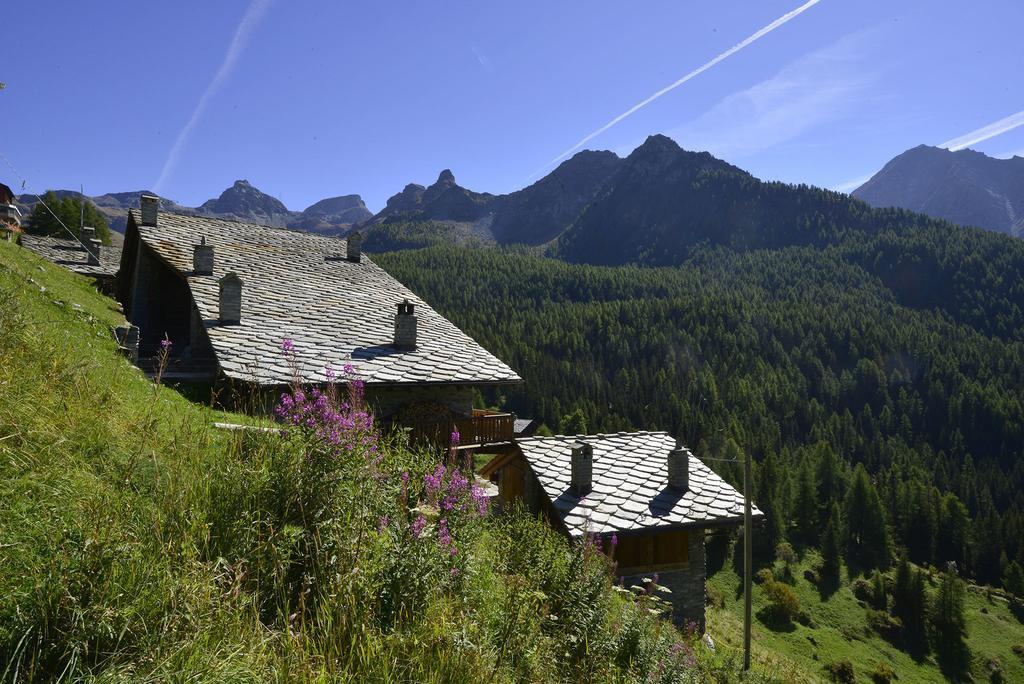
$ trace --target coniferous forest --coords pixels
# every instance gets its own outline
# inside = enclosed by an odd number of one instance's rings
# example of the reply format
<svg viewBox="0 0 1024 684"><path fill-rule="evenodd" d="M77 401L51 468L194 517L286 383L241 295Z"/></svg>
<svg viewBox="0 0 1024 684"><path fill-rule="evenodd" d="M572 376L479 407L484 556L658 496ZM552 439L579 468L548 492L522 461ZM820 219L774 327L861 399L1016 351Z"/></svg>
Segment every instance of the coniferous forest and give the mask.
<svg viewBox="0 0 1024 684"><path fill-rule="evenodd" d="M837 549L851 570L885 567L898 558L940 566L955 561L959 572L979 582L1015 589L1024 559L1024 295L1024 242L931 221L901 229L906 212L880 212L891 219L880 231L837 231L821 244L745 249L703 241L679 254L676 266L594 266L547 258L516 248L478 249L442 246L378 255L378 262L515 369L526 381L503 396L481 398L542 422L552 432L607 432L638 428L669 430L683 440L734 483L740 481L740 456L747 451L755 458L756 503L768 515L757 544L761 557L769 558L779 542Z"/></svg>

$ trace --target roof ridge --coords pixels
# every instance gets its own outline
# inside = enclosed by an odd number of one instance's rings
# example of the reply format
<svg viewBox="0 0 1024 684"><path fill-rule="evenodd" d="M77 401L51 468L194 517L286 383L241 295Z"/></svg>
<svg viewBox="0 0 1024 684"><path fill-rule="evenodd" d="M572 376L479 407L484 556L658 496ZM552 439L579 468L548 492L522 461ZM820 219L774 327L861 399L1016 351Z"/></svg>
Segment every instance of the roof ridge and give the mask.
<svg viewBox="0 0 1024 684"><path fill-rule="evenodd" d="M279 226L274 226L262 223L256 223L235 218L231 218L197 213L187 213L180 211L160 209L159 214L188 218L222 222L288 232L293 234L304 235L331 240L343 241L345 239L341 236L326 235L315 232ZM142 211L139 208L131 207L128 212Z"/></svg>

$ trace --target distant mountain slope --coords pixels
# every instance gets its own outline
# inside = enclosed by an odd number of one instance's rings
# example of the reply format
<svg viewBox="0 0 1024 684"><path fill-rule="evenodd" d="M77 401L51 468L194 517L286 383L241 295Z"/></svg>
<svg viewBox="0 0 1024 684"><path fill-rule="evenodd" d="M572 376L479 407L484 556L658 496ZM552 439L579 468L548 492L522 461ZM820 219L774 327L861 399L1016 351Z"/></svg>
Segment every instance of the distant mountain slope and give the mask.
<svg viewBox="0 0 1024 684"><path fill-rule="evenodd" d="M208 200L197 208L199 213L228 218L232 217L257 223L273 225L283 225L298 212L290 212L280 200L261 191L253 186L246 180L236 180L232 186L224 190L218 198Z"/></svg>
<svg viewBox="0 0 1024 684"><path fill-rule="evenodd" d="M385 208L362 226L371 234L383 231L388 235L379 241L394 248L402 245L402 234L408 234L407 247L421 247L426 234L433 240L442 239L446 227L451 241L465 244L467 237L484 244L490 243L539 245L552 240L567 228L623 160L611 152L583 151L559 165L554 171L532 185L504 196L475 192L458 185L450 169L442 171L435 183L428 187L412 183L389 199Z"/></svg>
<svg viewBox="0 0 1024 684"><path fill-rule="evenodd" d="M941 148L920 145L895 157L868 181L851 194L877 207L895 206L923 213L963 225L975 226L1024 238L1024 158L996 159L977 151L966 149L954 152Z"/></svg>
<svg viewBox="0 0 1024 684"><path fill-rule="evenodd" d="M532 185L504 196L500 199L491 230L501 243L542 244L555 238L570 225L614 172L624 161L611 151L583 151L562 163L552 172Z"/></svg>

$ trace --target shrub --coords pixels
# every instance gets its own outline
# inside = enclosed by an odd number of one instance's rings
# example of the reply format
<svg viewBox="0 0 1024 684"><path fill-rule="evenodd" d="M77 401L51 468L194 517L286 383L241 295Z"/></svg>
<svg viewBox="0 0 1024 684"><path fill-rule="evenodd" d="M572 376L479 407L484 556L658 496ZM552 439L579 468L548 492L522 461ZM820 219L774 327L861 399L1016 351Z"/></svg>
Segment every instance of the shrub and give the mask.
<svg viewBox="0 0 1024 684"><path fill-rule="evenodd" d="M864 578L859 577L850 584L851 590L856 598L866 603L872 603L873 591L871 583Z"/></svg>
<svg viewBox="0 0 1024 684"><path fill-rule="evenodd" d="M789 582L793 577L792 567L798 560L797 554L793 546L787 542L781 542L776 547L776 559L783 564L783 575Z"/></svg>
<svg viewBox="0 0 1024 684"><path fill-rule="evenodd" d="M1012 649L1013 653L1023 660L1024 660L1024 643L1013 644Z"/></svg>
<svg viewBox="0 0 1024 684"><path fill-rule="evenodd" d="M842 684L856 684L856 674L852 663L849 660L833 661L825 667L832 681Z"/></svg>
<svg viewBox="0 0 1024 684"><path fill-rule="evenodd" d="M879 663L876 667L871 676L872 682L875 684L888 684L898 677L890 666L886 663Z"/></svg>
<svg viewBox="0 0 1024 684"><path fill-rule="evenodd" d="M767 568L763 568L755 573L752 581L757 584L762 584L775 581L774 575L771 569Z"/></svg>
<svg viewBox="0 0 1024 684"><path fill-rule="evenodd" d="M883 610L868 609L867 614L867 623L870 628L884 638L890 641L895 641L899 636L902 630L902 621Z"/></svg>
<svg viewBox="0 0 1024 684"><path fill-rule="evenodd" d="M785 624L789 624L795 621L804 621L805 617L798 598L788 585L774 580L768 580L761 585L769 604L766 615L772 620Z"/></svg>
<svg viewBox="0 0 1024 684"><path fill-rule="evenodd" d="M725 608L725 596L721 590L712 585L708 584L706 590L706 605L718 608Z"/></svg>

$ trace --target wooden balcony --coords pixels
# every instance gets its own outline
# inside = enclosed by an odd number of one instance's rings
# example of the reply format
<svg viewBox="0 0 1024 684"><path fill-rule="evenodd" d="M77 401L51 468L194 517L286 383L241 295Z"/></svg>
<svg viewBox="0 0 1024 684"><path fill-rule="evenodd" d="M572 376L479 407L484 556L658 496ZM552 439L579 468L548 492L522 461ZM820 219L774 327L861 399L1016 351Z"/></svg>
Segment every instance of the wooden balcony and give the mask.
<svg viewBox="0 0 1024 684"><path fill-rule="evenodd" d="M426 443L448 446L452 432L457 430L460 436L459 440L460 446L478 448L509 445L513 442L514 432L515 414L481 410L474 410L472 416L460 416L444 421L417 422L406 426L410 431L410 442L419 444Z"/></svg>

